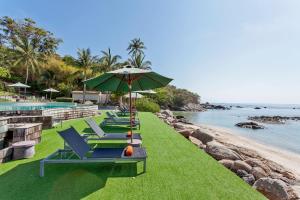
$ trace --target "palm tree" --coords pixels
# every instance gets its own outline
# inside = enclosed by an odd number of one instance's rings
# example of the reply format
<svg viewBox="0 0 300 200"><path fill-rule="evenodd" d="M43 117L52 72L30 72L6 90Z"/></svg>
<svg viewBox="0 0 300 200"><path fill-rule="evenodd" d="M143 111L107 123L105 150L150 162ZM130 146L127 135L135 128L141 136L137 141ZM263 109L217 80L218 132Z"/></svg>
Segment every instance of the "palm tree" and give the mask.
<svg viewBox="0 0 300 200"><path fill-rule="evenodd" d="M139 54L133 58L129 58L127 62L125 63L128 64L137 68L146 69L151 69L151 67L152 63L149 61L144 61L145 57L144 55Z"/></svg>
<svg viewBox="0 0 300 200"><path fill-rule="evenodd" d="M83 78L84 76L84 81L87 79L87 70L95 65L97 58L97 56L92 56L89 48L85 49L77 49L79 50L77 52L78 56L77 62L79 67L82 68ZM86 86L85 82L84 82L83 95L83 104L85 101L86 90Z"/></svg>
<svg viewBox="0 0 300 200"><path fill-rule="evenodd" d="M47 87L51 87L55 81L56 79L56 75L54 71L48 69L44 71L41 75L42 81L45 82L45 83Z"/></svg>
<svg viewBox="0 0 300 200"><path fill-rule="evenodd" d="M38 64L39 62L39 53L38 51L30 41L25 37L17 37L15 38L14 49L16 53L15 56L16 61L14 63L15 66L20 64L22 63L26 69L26 75L25 84L27 84L29 77L29 69L31 69L32 73L33 74L37 72L39 72Z"/></svg>
<svg viewBox="0 0 300 200"><path fill-rule="evenodd" d="M99 61L100 61L100 68L101 72L104 72L119 68L122 65L119 62L119 61L121 58L121 56L117 55L113 55L112 56L111 51L109 47L107 51L101 51L102 55L103 54ZM95 67L97 71L99 68L99 67Z"/></svg>
<svg viewBox="0 0 300 200"><path fill-rule="evenodd" d="M146 45L145 47L144 42L142 42L140 38L135 38L131 40L127 49L127 51L130 51L127 53L133 57L131 58L135 57L140 54L144 54L144 53L143 49L144 50L146 49Z"/></svg>

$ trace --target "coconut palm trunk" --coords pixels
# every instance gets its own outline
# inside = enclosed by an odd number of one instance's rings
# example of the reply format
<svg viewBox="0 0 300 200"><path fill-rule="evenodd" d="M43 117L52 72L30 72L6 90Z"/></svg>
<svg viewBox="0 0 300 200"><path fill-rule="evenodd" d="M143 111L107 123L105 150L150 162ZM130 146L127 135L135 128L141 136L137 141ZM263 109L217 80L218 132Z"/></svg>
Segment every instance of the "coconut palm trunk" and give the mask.
<svg viewBox="0 0 300 200"><path fill-rule="evenodd" d="M83 93L83 103L85 103L86 97L86 84L84 81ZM85 74L84 80L85 82L87 78L86 79L86 75Z"/></svg>

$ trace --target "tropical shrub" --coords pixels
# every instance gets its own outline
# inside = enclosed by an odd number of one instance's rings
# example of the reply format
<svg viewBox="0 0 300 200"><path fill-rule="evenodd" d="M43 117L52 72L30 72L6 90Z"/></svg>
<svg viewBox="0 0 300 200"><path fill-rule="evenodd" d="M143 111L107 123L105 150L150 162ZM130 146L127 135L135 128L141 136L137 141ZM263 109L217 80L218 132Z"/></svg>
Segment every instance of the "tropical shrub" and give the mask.
<svg viewBox="0 0 300 200"><path fill-rule="evenodd" d="M155 113L160 111L160 109L159 105L152 100L147 98L143 98L136 100L136 101L135 105L138 111L150 112Z"/></svg>
<svg viewBox="0 0 300 200"><path fill-rule="evenodd" d="M0 78L5 78L6 79L11 77L9 70L9 69L2 67L0 67Z"/></svg>

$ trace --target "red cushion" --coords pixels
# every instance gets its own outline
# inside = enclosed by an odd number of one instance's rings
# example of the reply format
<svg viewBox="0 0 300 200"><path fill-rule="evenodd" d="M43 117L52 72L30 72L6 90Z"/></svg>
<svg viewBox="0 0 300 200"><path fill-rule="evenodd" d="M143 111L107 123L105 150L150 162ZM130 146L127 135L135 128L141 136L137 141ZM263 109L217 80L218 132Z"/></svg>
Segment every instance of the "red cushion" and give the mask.
<svg viewBox="0 0 300 200"><path fill-rule="evenodd" d="M132 156L133 152L133 147L130 145L126 147L125 152L125 156Z"/></svg>

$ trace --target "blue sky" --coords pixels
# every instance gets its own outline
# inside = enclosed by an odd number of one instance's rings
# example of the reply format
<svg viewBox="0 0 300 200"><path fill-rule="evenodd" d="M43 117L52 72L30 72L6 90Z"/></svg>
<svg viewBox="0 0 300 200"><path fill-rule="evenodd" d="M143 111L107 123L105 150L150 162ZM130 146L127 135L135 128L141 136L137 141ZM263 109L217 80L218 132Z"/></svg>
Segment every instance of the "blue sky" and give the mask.
<svg viewBox="0 0 300 200"><path fill-rule="evenodd" d="M76 55L76 49L91 47L93 54L100 54L101 50L110 47L114 53L121 55L123 59L127 59L126 47L129 41L135 37L140 37L145 43L147 47L146 56L153 64L153 70L170 77L174 78L173 84L179 87L186 88L198 93L202 96L203 101L224 102L283 103L300 103L300 22L300 0L253 0L249 1L231 0L216 0L204 1L196 0L176 1L166 0L162 1L156 0L147 1L137 0L111 0L61 1L55 0L47 1L29 0L25 1L9 0L0 0L0 16L7 15L18 19L29 17L33 19L40 25L64 40L59 49L60 54Z"/></svg>

